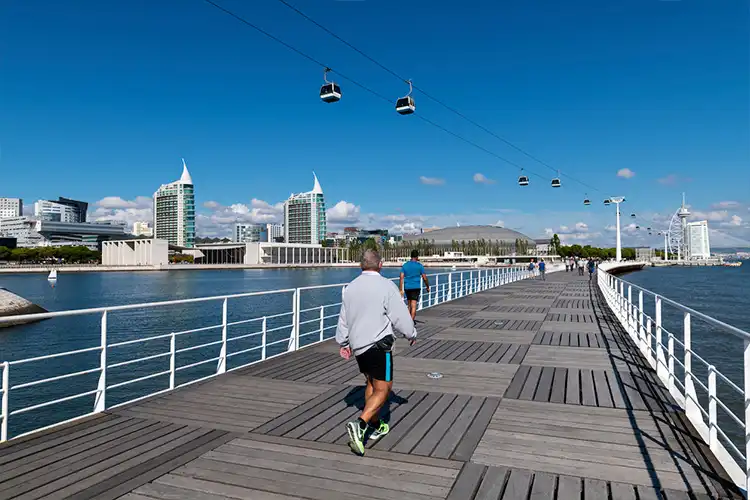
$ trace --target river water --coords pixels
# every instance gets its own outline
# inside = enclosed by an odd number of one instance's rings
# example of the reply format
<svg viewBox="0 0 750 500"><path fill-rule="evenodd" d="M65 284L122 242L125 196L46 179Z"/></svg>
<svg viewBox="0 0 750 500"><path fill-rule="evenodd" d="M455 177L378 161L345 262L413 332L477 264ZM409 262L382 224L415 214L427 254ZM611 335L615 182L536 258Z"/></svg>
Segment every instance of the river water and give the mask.
<svg viewBox="0 0 750 500"><path fill-rule="evenodd" d="M267 316L267 339L269 356L286 350L292 315L272 316L292 310L292 288L349 282L359 273L355 268L331 269L294 269L60 274L57 285L52 289L44 275L0 275L0 285L51 311L88 308L284 289L282 293L230 299L227 304L228 323ZM750 261L739 268L705 267L650 268L623 276L623 279L750 332ZM111 313L107 317L108 344L206 327L215 327L178 337L176 346L179 350L221 340L222 301L214 301L153 309L136 309ZM98 346L100 341L101 313L50 320L34 324L0 330L0 360L11 360ZM743 378L742 341L694 318L692 325L693 350L742 388ZM86 352L76 355L11 367L11 385L99 367L99 352ZM15 409L97 388L98 373L93 372L70 379L11 391L10 408ZM10 420L11 436L76 415L93 407L93 395L14 416ZM301 303L303 327L301 333L308 333L302 344L318 339L320 306L340 302L340 287L302 291ZM139 357L163 354L170 351L170 339L165 337L143 344L132 344L108 349L108 366ZM108 369L108 386L169 369L169 357L161 357L148 361ZM168 387L169 375L163 375L107 391L107 406ZM260 320L229 326L229 337L250 336L234 343L229 352L252 349L259 345ZM187 366L218 355L218 344L178 354L177 366ZM719 380L718 395L738 416L742 417L742 399L729 385ZM216 371L216 361L178 371L176 385ZM682 341L682 314L664 305L664 327ZM722 427L735 443L741 442L742 430L720 410L719 417ZM227 369L260 359L260 349L229 358ZM324 309L323 320L326 337L332 336L338 307ZM705 366L694 358L693 367L700 380L707 385ZM653 299L645 297L644 304L646 312L653 313ZM384 276L397 277L398 269L385 267ZM698 396L706 408L705 391L697 385ZM448 271L431 268L430 273ZM458 280L460 272L455 272L452 280Z"/></svg>

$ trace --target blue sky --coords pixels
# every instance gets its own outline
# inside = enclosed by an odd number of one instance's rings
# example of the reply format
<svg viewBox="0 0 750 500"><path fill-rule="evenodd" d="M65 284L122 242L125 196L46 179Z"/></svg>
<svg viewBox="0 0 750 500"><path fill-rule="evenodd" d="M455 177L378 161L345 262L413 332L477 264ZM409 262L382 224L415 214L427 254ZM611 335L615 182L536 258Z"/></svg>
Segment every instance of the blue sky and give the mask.
<svg viewBox="0 0 750 500"><path fill-rule="evenodd" d="M658 222L676 208L684 190L694 211L709 218L717 236L750 241L750 133L749 18L745 1L594 0L514 2L434 2L288 0L312 18L438 98L557 169L599 189L594 192L564 177L562 190L548 187L554 173L416 92L417 113L538 175L525 190L514 184L520 170L412 116L399 116L392 106L333 74L345 93L341 103L323 104L317 97L323 69L200 0L105 2L79 0L72 2L10 0L0 16L0 174L0 196L22 196L27 203L60 195L91 201L95 215L132 221L150 216L148 199L160 184L178 179L184 156L196 184L199 235L223 235L233 219L267 221L279 217L278 204L292 193L311 189L314 169L327 196L333 228L347 223L407 230L422 226L500 222L535 237L567 228L569 241L610 243L613 212L599 202L608 195L626 195L628 209ZM407 86L275 0L215 0L330 67L394 100L407 91ZM586 191L595 204L584 208L581 203ZM494 183L474 182L477 172ZM617 176L625 168L635 175Z"/></svg>

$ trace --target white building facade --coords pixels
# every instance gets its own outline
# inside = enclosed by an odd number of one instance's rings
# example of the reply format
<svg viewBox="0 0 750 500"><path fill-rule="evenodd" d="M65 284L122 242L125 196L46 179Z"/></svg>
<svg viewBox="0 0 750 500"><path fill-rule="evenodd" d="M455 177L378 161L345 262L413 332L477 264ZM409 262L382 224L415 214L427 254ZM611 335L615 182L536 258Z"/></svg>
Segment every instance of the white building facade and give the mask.
<svg viewBox="0 0 750 500"><path fill-rule="evenodd" d="M194 184L183 158L183 171L180 180L161 186L154 194L154 213L153 234L155 238L167 240L170 244L189 248L193 248L195 244L195 209Z"/></svg>
<svg viewBox="0 0 750 500"><path fill-rule="evenodd" d="M29 217L22 216L20 217L10 217L0 219L0 236L16 238L18 247L32 247L40 245L44 239L36 230L36 221Z"/></svg>
<svg viewBox="0 0 750 500"><path fill-rule="evenodd" d="M21 217L23 214L23 203L22 199L18 198L8 198L0 197L0 219L6 218L10 218Z"/></svg>
<svg viewBox="0 0 750 500"><path fill-rule="evenodd" d="M135 240L120 240L103 242L102 247L102 264L106 266L159 266L168 264L168 243L166 240L152 239L137 239Z"/></svg>
<svg viewBox="0 0 750 500"><path fill-rule="evenodd" d="M88 203L59 197L59 201L47 200L38 200L34 205L34 214L37 219L55 222L74 223L82 223L86 222L87 209Z"/></svg>
<svg viewBox="0 0 750 500"><path fill-rule="evenodd" d="M142 221L136 221L133 225L132 235L137 236L153 237L153 229L148 222Z"/></svg>
<svg viewBox="0 0 750 500"><path fill-rule="evenodd" d="M685 236L688 255L687 258L695 260L706 259L710 258L710 247L708 225L707 220L690 222L686 226L686 232Z"/></svg>
<svg viewBox="0 0 750 500"><path fill-rule="evenodd" d="M318 244L325 239L327 230L326 221L326 209L323 191L317 178L313 172L314 180L313 190L309 192L291 195L284 205L284 233L285 243L298 244Z"/></svg>
<svg viewBox="0 0 750 500"><path fill-rule="evenodd" d="M267 242L275 242L277 238L285 238L284 228L284 224L267 223L266 226L267 238Z"/></svg>

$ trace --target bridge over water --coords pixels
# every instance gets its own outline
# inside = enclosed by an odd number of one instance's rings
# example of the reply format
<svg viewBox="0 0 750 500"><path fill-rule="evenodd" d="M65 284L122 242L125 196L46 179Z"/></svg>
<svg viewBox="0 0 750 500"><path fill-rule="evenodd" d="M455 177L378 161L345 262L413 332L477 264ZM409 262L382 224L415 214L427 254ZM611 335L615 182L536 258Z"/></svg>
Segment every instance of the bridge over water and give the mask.
<svg viewBox="0 0 750 500"><path fill-rule="evenodd" d="M726 448L717 444L715 405L708 440L684 411L686 398L674 386L674 338L669 340L666 384L654 368L663 357L662 348L644 349L645 328L656 337L655 325L634 310L636 299L626 304L614 277L601 273L602 292L595 281L566 272L550 273L546 280L498 277L493 270L468 293L451 291L418 314L420 342L411 348L397 341L393 392L386 409L392 432L367 450L364 458L349 453L344 423L356 417L363 404L363 382L354 362L341 360L332 341L325 341L180 388L0 444L0 498L252 499L500 499L635 499L740 498L744 470L726 460Z"/></svg>

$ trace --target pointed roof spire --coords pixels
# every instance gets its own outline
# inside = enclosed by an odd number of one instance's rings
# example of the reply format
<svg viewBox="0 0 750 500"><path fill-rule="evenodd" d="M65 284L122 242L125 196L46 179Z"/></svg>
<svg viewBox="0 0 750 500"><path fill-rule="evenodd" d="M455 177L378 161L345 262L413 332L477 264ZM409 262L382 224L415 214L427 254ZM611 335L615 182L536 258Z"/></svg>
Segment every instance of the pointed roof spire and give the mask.
<svg viewBox="0 0 750 500"><path fill-rule="evenodd" d="M192 185L194 183L193 182L185 162L184 158L182 158L183 167L183 171L180 179L179 182L184 184L188 184Z"/></svg>
<svg viewBox="0 0 750 500"><path fill-rule="evenodd" d="M323 194L323 192L322 188L314 171L313 170L314 182L314 186L312 191L311 192L315 194Z"/></svg>

